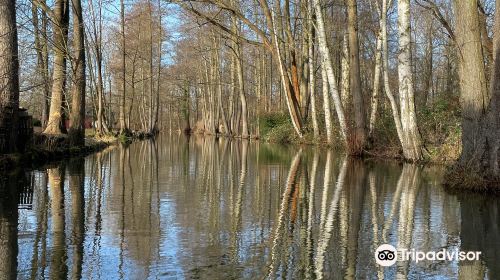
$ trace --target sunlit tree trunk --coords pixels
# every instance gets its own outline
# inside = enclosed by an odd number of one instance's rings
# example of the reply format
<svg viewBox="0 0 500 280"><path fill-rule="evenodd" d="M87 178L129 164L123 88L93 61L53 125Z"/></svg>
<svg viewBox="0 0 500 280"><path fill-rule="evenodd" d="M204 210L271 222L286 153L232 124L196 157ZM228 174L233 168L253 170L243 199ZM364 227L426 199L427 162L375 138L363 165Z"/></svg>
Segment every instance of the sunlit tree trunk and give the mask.
<svg viewBox="0 0 500 280"><path fill-rule="evenodd" d="M72 72L73 76L72 93L72 108L70 118L70 124L69 135L72 146L84 146L85 128L85 110L86 74L84 32L84 26L82 12L81 0L71 0L72 4L73 18L73 51Z"/></svg>
<svg viewBox="0 0 500 280"><path fill-rule="evenodd" d="M50 110L48 123L44 133L48 134L57 135L61 134L66 131L63 121L63 102L66 84L66 59L68 52L68 47L67 43L68 39L69 9L69 0L56 0L54 6L53 30L54 36L54 60L52 82L52 88Z"/></svg>
<svg viewBox="0 0 500 280"><path fill-rule="evenodd" d="M42 128L46 127L48 121L49 111L50 85L49 77L48 60L47 21L48 21L46 13L43 9L41 12L41 25L40 25L38 13L38 7L36 3L32 3L32 12L33 30L35 42L35 48L37 55L37 73L41 79L42 85L42 107L41 118ZM45 1L41 1L45 6Z"/></svg>
<svg viewBox="0 0 500 280"><path fill-rule="evenodd" d="M393 116L393 120L394 120L398 137L401 143L403 138L402 131L401 117L400 116L398 105L390 87L389 74L389 60L388 56L389 54L388 50L387 25L387 15L390 4L388 1L390 0L382 0L382 10L380 22L380 27L382 35L382 66L383 76L384 90L388 98L390 103ZM392 0L389 1L392 3Z"/></svg>
<svg viewBox="0 0 500 280"><path fill-rule="evenodd" d="M97 97L97 103L96 120L97 124L96 126L97 134L108 133L109 129L104 119L104 89L103 66L102 35L102 1L98 1L98 5L97 16L92 2L93 1L89 1L90 6L93 19L93 25L94 49L96 62L97 72L97 85L96 89Z"/></svg>
<svg viewBox="0 0 500 280"><path fill-rule="evenodd" d="M244 76L242 62L243 58L240 39L237 38L237 36L233 36L232 41L233 39L233 49L238 83L238 90L240 99L241 107L241 119L242 123L241 132L241 138L249 138L248 117L247 101L245 95ZM234 34L239 34L236 17L233 16L231 20L232 20L232 30Z"/></svg>
<svg viewBox="0 0 500 280"><path fill-rule="evenodd" d="M217 38L213 33L213 46L215 53L215 64L216 70L215 68L217 79L217 97L218 107L220 111L225 131L224 133L231 136L231 130L226 114L223 104L222 95L222 90L223 88L222 83L223 83L222 79L221 60L221 55L219 50L221 45L220 44L220 38Z"/></svg>
<svg viewBox="0 0 500 280"><path fill-rule="evenodd" d="M484 81L485 77L479 33L478 29L472 29L472 25L477 22L477 1L466 2L455 1L455 13L464 20L457 22L457 40L458 50L461 57L459 74L460 80L462 111L462 153L459 160L458 165L468 169L467 176L479 175L486 179L485 182L478 182L482 188L486 184L490 184L494 187L498 187L498 181L500 177L499 159L500 139L500 32L495 32L493 39L493 59L490 94L491 102L486 94ZM500 28L500 13L495 13L495 31ZM500 1L496 1L496 10L500 10ZM460 178L458 184L464 184Z"/></svg>
<svg viewBox="0 0 500 280"><path fill-rule="evenodd" d="M317 117L316 107L317 107L316 103L315 82L315 78L314 49L314 37L315 37L313 24L310 21L310 26L308 32L308 47L309 81L309 92L311 100L311 106L312 118L314 138L319 138L319 127ZM309 14L309 20L312 21L312 14L314 10L310 9Z"/></svg>
<svg viewBox="0 0 500 280"><path fill-rule="evenodd" d="M346 32L343 37L342 45L342 49L340 61L341 67L340 65L341 70L340 77L340 93L341 97L342 105L345 111L346 112L350 112L351 99L350 88L350 69L349 50L348 35Z"/></svg>
<svg viewBox="0 0 500 280"><path fill-rule="evenodd" d="M278 11L271 12L266 0L259 0L259 2L266 18L268 28L272 34L273 55L275 58L278 65L281 84L281 86L285 92L286 98L286 102L293 126L299 138L303 136L303 131L302 115L300 109L300 105L295 89L292 85L290 70L288 71L284 61L283 52L278 35L279 29L277 15L276 15ZM281 92L280 94L280 110L281 108Z"/></svg>
<svg viewBox="0 0 500 280"><path fill-rule="evenodd" d="M322 65L321 69L322 77L322 89L323 103L323 107L325 119L325 126L327 138L327 143L331 144L333 140L333 130L331 113L330 104L329 91L328 84L328 80L326 70Z"/></svg>
<svg viewBox="0 0 500 280"><path fill-rule="evenodd" d="M377 37L377 41L375 57L375 63L373 83L373 89L371 99L371 111L369 123L369 138L373 139L373 134L376 122L377 116L379 98L380 84L381 73L382 63L382 35L380 31Z"/></svg>
<svg viewBox="0 0 500 280"><path fill-rule="evenodd" d="M16 20L16 10L15 1L4 1L0 3L0 153L12 152L16 150L17 134L17 115L19 104L19 71L18 48Z"/></svg>
<svg viewBox="0 0 500 280"><path fill-rule="evenodd" d="M327 44L325 27L324 24L323 16L319 0L313 0L314 5L316 14L316 24L319 47L319 50L322 57L322 64L325 68L327 73L328 82L330 87L330 91L333 99L339 121L341 134L344 140L347 144L347 126L344 114L344 110L341 101L337 87L337 81L334 74L332 61L330 56L330 52Z"/></svg>
<svg viewBox="0 0 500 280"><path fill-rule="evenodd" d="M412 69L411 37L410 12L410 0L398 0L398 19L399 41L398 69L399 79L399 92L401 112L401 118L403 137L402 142L404 155L406 159L418 161L423 159L422 148L422 142L417 123L415 108L414 91L414 81Z"/></svg>

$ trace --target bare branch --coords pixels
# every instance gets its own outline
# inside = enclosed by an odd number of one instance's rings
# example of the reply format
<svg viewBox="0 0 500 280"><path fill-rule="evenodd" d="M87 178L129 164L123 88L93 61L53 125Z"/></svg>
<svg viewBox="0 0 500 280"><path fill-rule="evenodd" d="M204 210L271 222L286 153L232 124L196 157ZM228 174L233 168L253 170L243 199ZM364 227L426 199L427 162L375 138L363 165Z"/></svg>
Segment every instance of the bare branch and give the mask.
<svg viewBox="0 0 500 280"><path fill-rule="evenodd" d="M440 22L442 26L446 29L448 37L454 41L456 41L456 37L453 30L450 25L441 12L438 6L431 0L416 0L417 5L418 5L432 12L435 18Z"/></svg>

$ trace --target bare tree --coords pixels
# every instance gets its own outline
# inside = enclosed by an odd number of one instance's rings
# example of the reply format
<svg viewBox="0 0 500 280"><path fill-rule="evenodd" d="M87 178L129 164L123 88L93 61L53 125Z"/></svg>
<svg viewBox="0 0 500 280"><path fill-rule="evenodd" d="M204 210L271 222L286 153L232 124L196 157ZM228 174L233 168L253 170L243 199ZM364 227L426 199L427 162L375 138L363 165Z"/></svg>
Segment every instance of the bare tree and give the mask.
<svg viewBox="0 0 500 280"><path fill-rule="evenodd" d="M82 11L81 0L72 0L73 20L73 44L72 75L73 79L72 90L72 108L70 116L70 126L69 133L71 144L75 146L84 146L85 126L85 106L86 80L85 45L84 39L85 37L84 25Z"/></svg>
<svg viewBox="0 0 500 280"><path fill-rule="evenodd" d="M12 152L16 150L17 136L17 115L19 104L19 72L18 49L16 18L16 10L15 1L3 1L0 4L0 153Z"/></svg>
<svg viewBox="0 0 500 280"><path fill-rule="evenodd" d="M54 36L54 60L52 82L52 88L50 108L49 118L47 126L44 132L45 134L60 135L66 131L63 115L63 102L66 89L66 60L68 53L68 36L69 14L69 0L56 0L52 19Z"/></svg>

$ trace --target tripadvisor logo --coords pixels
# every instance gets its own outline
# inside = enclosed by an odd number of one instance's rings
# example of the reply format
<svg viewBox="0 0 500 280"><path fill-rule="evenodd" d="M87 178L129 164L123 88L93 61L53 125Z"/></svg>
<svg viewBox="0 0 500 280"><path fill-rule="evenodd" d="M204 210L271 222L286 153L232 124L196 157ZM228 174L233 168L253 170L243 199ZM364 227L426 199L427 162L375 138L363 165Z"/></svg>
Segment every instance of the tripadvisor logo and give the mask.
<svg viewBox="0 0 500 280"><path fill-rule="evenodd" d="M382 266L392 266L398 261L413 261L417 263L424 260L431 261L463 261L467 260L470 261L479 260L481 253L480 251L457 251L459 250L450 251L443 249L436 251L430 251L426 252L413 249L397 249L393 246L389 244L382 244L375 250L375 257L376 263Z"/></svg>

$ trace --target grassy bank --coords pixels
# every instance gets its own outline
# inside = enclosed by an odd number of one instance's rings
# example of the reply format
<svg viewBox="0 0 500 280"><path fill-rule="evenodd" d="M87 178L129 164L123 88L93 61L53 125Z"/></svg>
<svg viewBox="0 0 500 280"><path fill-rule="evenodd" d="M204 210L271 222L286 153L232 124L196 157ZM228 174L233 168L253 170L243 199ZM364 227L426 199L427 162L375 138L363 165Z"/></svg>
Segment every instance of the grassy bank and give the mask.
<svg viewBox="0 0 500 280"><path fill-rule="evenodd" d="M461 144L460 113L457 100L438 99L431 105L422 107L417 116L425 151L426 161L430 163L451 164L459 157ZM332 143L328 143L324 129L324 116L320 113L318 117L321 133L319 138L314 137L310 116L306 125L305 134L302 139L297 136L288 115L284 113L269 113L260 117L259 127L261 139L266 142L277 143L303 144L328 146L337 149L343 149L343 144L338 127L334 120L333 139ZM402 152L390 108L386 108L382 106L379 111L376 125L366 153L367 157L402 159Z"/></svg>

